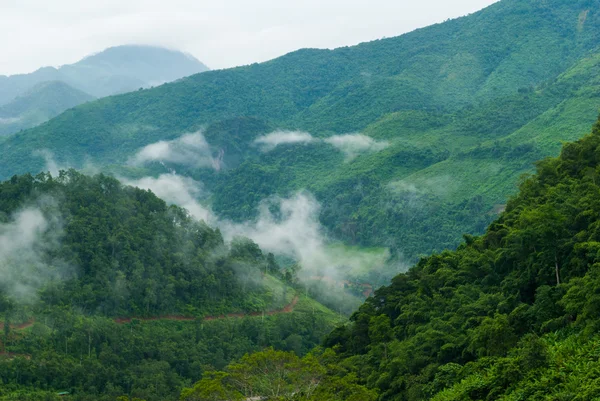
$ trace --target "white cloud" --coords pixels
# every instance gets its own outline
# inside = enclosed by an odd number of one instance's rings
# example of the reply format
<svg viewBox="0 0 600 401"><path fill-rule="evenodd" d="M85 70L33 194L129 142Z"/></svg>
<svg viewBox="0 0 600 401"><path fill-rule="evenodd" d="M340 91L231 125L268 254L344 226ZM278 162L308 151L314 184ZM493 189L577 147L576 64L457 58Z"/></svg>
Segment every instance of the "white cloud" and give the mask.
<svg viewBox="0 0 600 401"><path fill-rule="evenodd" d="M174 174L164 174L157 178L148 177L138 180L120 179L125 184L150 190L167 202L187 209L193 217L219 228L227 242L238 236L250 238L260 246L264 251L288 257L298 261L302 267L302 274L307 277L318 276L326 276L336 280L346 277L351 270L369 265L376 267L382 264L381 255L374 255L354 250L350 254L339 247L330 247L330 241L319 220L320 204L309 192L299 192L287 198L275 197L268 198L261 203L256 219L241 224L217 217L209 207L203 205L197 200L205 195L201 182ZM278 212L272 214L272 208Z"/></svg>
<svg viewBox="0 0 600 401"><path fill-rule="evenodd" d="M20 117L16 117L14 118L0 118L0 125L7 125L19 122L21 119Z"/></svg>
<svg viewBox="0 0 600 401"><path fill-rule="evenodd" d="M260 146L263 151L270 151L280 145L293 144L304 144L317 141L310 133L297 131L278 131L259 137L253 142Z"/></svg>
<svg viewBox="0 0 600 401"><path fill-rule="evenodd" d="M176 205L187 209L194 218L210 223L214 223L216 219L210 210L200 204L197 200L204 192L201 183L190 178L184 177L174 174L163 174L157 178L151 177L147 177L137 180L132 180L121 178L120 180L125 184L152 191L156 195L168 203Z"/></svg>
<svg viewBox="0 0 600 401"><path fill-rule="evenodd" d="M0 224L0 285L5 292L15 300L21 302L31 302L37 298L36 291L44 285L49 280L61 278L67 271L65 265L56 260L49 260L48 251L58 248L62 227L59 219L46 216L39 207L30 207L17 212L8 223ZM47 198L44 202L51 202Z"/></svg>
<svg viewBox="0 0 600 401"><path fill-rule="evenodd" d="M73 0L54 0L51 8L46 1L38 0L0 1L0 51L3 56L0 60L0 74L12 74L32 71L42 66L72 63L84 56L111 46L127 43L158 44L190 52L213 68L223 68L268 60L299 48L329 48L349 45L380 38L394 36L411 30L475 11L496 1L494 0L423 0L419 2L404 0L374 0L367 2L360 0L307 0L303 1L261 0L250 2L246 0L226 0L217 2L204 0L174 0L167 2L159 0L105 0L101 2L85 2Z"/></svg>
<svg viewBox="0 0 600 401"><path fill-rule="evenodd" d="M45 163L44 171L49 172L52 176L57 177L60 170L65 170L69 167L59 165L56 161L53 152L47 149L41 149L33 152L33 155L40 157L44 159Z"/></svg>
<svg viewBox="0 0 600 401"><path fill-rule="evenodd" d="M160 141L146 146L136 153L136 155L129 159L129 163L135 165L142 165L149 162L173 163L190 167L211 167L217 170L221 169L221 162L219 158L214 158L210 146L206 141L202 133L197 132L195 133L187 134L170 141Z"/></svg>
<svg viewBox="0 0 600 401"><path fill-rule="evenodd" d="M371 152L377 152L382 150L389 146L389 143L384 141L380 142L377 141L372 138L362 134L347 134L343 135L336 135L323 140L344 153L347 161L352 160L362 153Z"/></svg>
<svg viewBox="0 0 600 401"><path fill-rule="evenodd" d="M353 134L336 135L326 138L315 138L309 133L297 131L277 131L255 139L254 143L260 146L263 151L268 152L280 145L293 144L320 143L327 143L344 153L346 161L351 161L359 155L363 153L380 151L389 146L389 142L383 141L379 142L370 137L359 133Z"/></svg>

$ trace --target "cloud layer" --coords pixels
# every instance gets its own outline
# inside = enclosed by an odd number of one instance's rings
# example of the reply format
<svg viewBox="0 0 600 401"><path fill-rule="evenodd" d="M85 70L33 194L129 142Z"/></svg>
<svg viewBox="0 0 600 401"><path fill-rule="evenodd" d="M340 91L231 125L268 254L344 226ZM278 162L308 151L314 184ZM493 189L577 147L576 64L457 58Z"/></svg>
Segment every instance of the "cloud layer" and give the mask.
<svg viewBox="0 0 600 401"><path fill-rule="evenodd" d="M280 145L291 144L304 144L314 142L317 140L309 133L297 131L277 131L257 138L254 143L260 146L263 151L270 151Z"/></svg>
<svg viewBox="0 0 600 401"><path fill-rule="evenodd" d="M168 203L177 205L186 209L195 218L199 220L203 220L208 223L215 223L216 219L211 211L207 208L201 205L197 200L204 193L202 184L190 178L184 177L174 174L163 174L157 178L151 177L147 177L137 180L131 180L123 178L120 179L122 183L151 191L156 195Z"/></svg>
<svg viewBox="0 0 600 401"><path fill-rule="evenodd" d="M31 302L37 298L36 291L50 280L62 278L69 270L61 261L48 259L48 252L59 247L62 230L62 226L59 219L48 216L38 207L29 207L15 214L10 221L0 225L0 286L7 295L19 302ZM45 203L52 202L45 199Z"/></svg>
<svg viewBox="0 0 600 401"><path fill-rule="evenodd" d="M324 139L325 142L333 146L340 151L344 153L347 161L351 160L363 153L379 152L389 146L389 143L385 141L379 142L368 136L360 134L347 134L345 135L337 135Z"/></svg>
<svg viewBox="0 0 600 401"><path fill-rule="evenodd" d="M197 199L207 196L201 183L192 179L174 174L164 174L157 178L147 177L137 180L120 179L123 183L150 190L167 202L175 204L188 210L192 216L220 229L226 241L231 241L236 237L241 236L249 238L259 245L264 251L287 257L298 261L303 268L301 273L306 277L325 276L337 280L346 277L348 272L371 264L375 267L383 264L381 257L355 251L351 253L344 252L340 247L331 247L329 239L319 220L320 204L310 193L304 191L298 192L287 198L273 197L264 200L260 205L257 218L243 223L237 223L217 217L209 207L202 205Z"/></svg>
<svg viewBox="0 0 600 401"><path fill-rule="evenodd" d="M310 133L298 131L278 131L259 137L253 142L260 147L262 151L267 152L272 150L281 145L317 143L327 143L343 153L344 153L346 161L352 160L363 153L379 152L389 146L389 142L385 141L380 142L368 136L359 133L351 134L336 135L326 138L315 138Z"/></svg>
<svg viewBox="0 0 600 401"><path fill-rule="evenodd" d="M150 162L173 163L197 168L204 167L211 167L215 169L220 169L220 161L212 156L212 150L200 131L195 133L187 134L170 141L160 141L146 146L136 153L136 155L129 159L129 163L135 165L142 165Z"/></svg>

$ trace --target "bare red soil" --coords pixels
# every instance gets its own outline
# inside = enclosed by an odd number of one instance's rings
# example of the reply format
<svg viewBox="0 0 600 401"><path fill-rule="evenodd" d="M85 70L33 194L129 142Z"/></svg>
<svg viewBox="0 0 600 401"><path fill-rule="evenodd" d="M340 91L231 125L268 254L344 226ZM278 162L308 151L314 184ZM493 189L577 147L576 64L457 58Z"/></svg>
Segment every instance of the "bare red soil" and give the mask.
<svg viewBox="0 0 600 401"><path fill-rule="evenodd" d="M18 330L22 330L31 327L36 322L34 321L36 320L32 319L28 321L27 322L16 325L10 325L11 329ZM3 330L4 328L4 323L0 323L0 330Z"/></svg>
<svg viewBox="0 0 600 401"><path fill-rule="evenodd" d="M11 352L0 352L0 357L4 357L9 359L13 359L17 357L21 357L29 360L31 359L31 355L13 353Z"/></svg>
<svg viewBox="0 0 600 401"><path fill-rule="evenodd" d="M230 318L254 317L263 315L268 316L286 313L292 313L299 300L299 296L295 296L291 303L281 309L273 310L266 312L236 313L213 316L205 316L202 320L209 321ZM196 319L195 317L180 316L174 315L164 315L166 316L134 318L117 318L113 320L119 324L130 323L132 320L149 321L168 320L173 321L192 321Z"/></svg>

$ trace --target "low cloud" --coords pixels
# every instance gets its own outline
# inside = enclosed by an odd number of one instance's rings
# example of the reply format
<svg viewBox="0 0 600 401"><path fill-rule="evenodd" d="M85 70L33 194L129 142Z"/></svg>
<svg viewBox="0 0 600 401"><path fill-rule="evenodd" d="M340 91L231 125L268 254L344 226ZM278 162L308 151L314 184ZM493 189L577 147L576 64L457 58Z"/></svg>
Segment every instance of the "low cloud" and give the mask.
<svg viewBox="0 0 600 401"><path fill-rule="evenodd" d="M253 142L260 146L263 151L268 152L280 145L293 144L305 144L317 141L310 133L297 131L278 131L259 137Z"/></svg>
<svg viewBox="0 0 600 401"><path fill-rule="evenodd" d="M50 172L51 175L55 177L58 176L60 170L68 169L64 166L61 166L56 162L55 157L53 152L47 149L41 149L33 152L33 155L40 157L44 159L45 163L44 171Z"/></svg>
<svg viewBox="0 0 600 401"><path fill-rule="evenodd" d="M332 263L325 251L325 237L318 218L320 209L320 205L312 195L306 192L300 192L288 198L273 197L261 202L258 218L254 221L241 224L234 224L221 221L222 231L226 238L232 238L236 236L243 236L251 239L259 245L263 250L295 259L306 269L312 270L321 268L325 269ZM276 213L271 212L274 208Z"/></svg>
<svg viewBox="0 0 600 401"><path fill-rule="evenodd" d="M368 136L361 134L347 134L343 135L337 135L324 139L324 141L344 153L347 162L351 160L363 153L369 153L378 152L389 146L389 143L384 141L379 142Z"/></svg>
<svg viewBox="0 0 600 401"><path fill-rule="evenodd" d="M219 158L213 157L211 148L200 131L195 133L187 134L170 141L160 141L146 146L136 153L128 162L133 165L142 165L150 162L171 163L197 168L204 167L211 167L217 170L221 169L221 162Z"/></svg>
<svg viewBox="0 0 600 401"><path fill-rule="evenodd" d="M428 196L445 197L449 195L454 191L458 190L461 184L460 179L447 174L424 178L412 179L414 180L407 179L390 182L388 187L394 195L405 196L410 196L415 198L419 197Z"/></svg>
<svg viewBox="0 0 600 401"><path fill-rule="evenodd" d="M35 301L38 290L51 280L63 278L69 271L68 267L59 260L52 260L49 256L51 252L59 247L62 231L62 225L59 219L45 212L39 207L29 207L18 212L7 222L0 225L0 289L17 302L28 303ZM50 204L52 200L46 199L43 203Z"/></svg>
<svg viewBox="0 0 600 401"><path fill-rule="evenodd" d="M167 202L187 209L192 216L220 229L224 237L228 242L240 236L249 238L259 245L263 250L298 261L302 267L302 274L306 277L325 276L336 280L346 278L350 272L355 272L369 264L380 265L384 262L380 255L375 256L357 251L345 252L343 248L330 246L329 238L319 220L320 204L310 193L302 191L286 198L278 197L270 197L260 204L257 217L251 221L238 223L217 217L210 208L201 204L197 199L207 197L201 183L192 179L174 174L164 174L156 178L148 177L138 180L120 179L125 184L150 190Z"/></svg>
<svg viewBox="0 0 600 401"><path fill-rule="evenodd" d="M298 261L302 267L301 275L306 279L316 277L326 277L333 280L341 280L360 269L369 264L381 264L385 262L379 255L375 256L355 250L350 254L341 247L333 247L326 233L319 220L321 206L313 195L305 191L301 191L287 198L275 197L267 199L260 205L258 218L253 221L241 224L220 223L221 229L226 238L232 238L238 236L248 237L258 244L263 250L288 257Z"/></svg>
<svg viewBox="0 0 600 401"><path fill-rule="evenodd" d="M21 117L13 117L9 118L0 118L0 125L7 125L16 123L20 121L21 121Z"/></svg>
<svg viewBox="0 0 600 401"><path fill-rule="evenodd" d="M132 180L121 178L119 180L125 184L152 191L156 195L168 203L177 205L186 209L195 218L199 220L203 220L208 223L214 223L216 220L212 212L207 208L201 205L197 200L204 194L203 185L199 182L187 177L183 177L175 174L163 174L157 178L151 177L147 177L137 180Z"/></svg>
<svg viewBox="0 0 600 401"><path fill-rule="evenodd" d="M326 138L315 138L310 133L297 131L277 131L270 134L259 137L254 142L265 152L271 151L280 145L293 144L324 143L328 144L345 154L345 161L350 161L363 153L369 153L381 151L390 144L385 141L379 142L368 136L361 134L352 134L336 135Z"/></svg>

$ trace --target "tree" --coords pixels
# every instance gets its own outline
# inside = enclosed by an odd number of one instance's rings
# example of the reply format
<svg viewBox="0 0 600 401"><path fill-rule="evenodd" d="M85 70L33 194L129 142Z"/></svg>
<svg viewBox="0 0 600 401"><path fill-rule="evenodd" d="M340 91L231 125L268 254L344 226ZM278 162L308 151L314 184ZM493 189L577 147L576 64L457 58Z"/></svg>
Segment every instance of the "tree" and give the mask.
<svg viewBox="0 0 600 401"><path fill-rule="evenodd" d="M182 390L180 400L185 401L232 401L241 400L244 398L241 393L232 388L226 381L229 379L229 374L222 372L210 372L205 374L205 376L191 388L186 388Z"/></svg>

